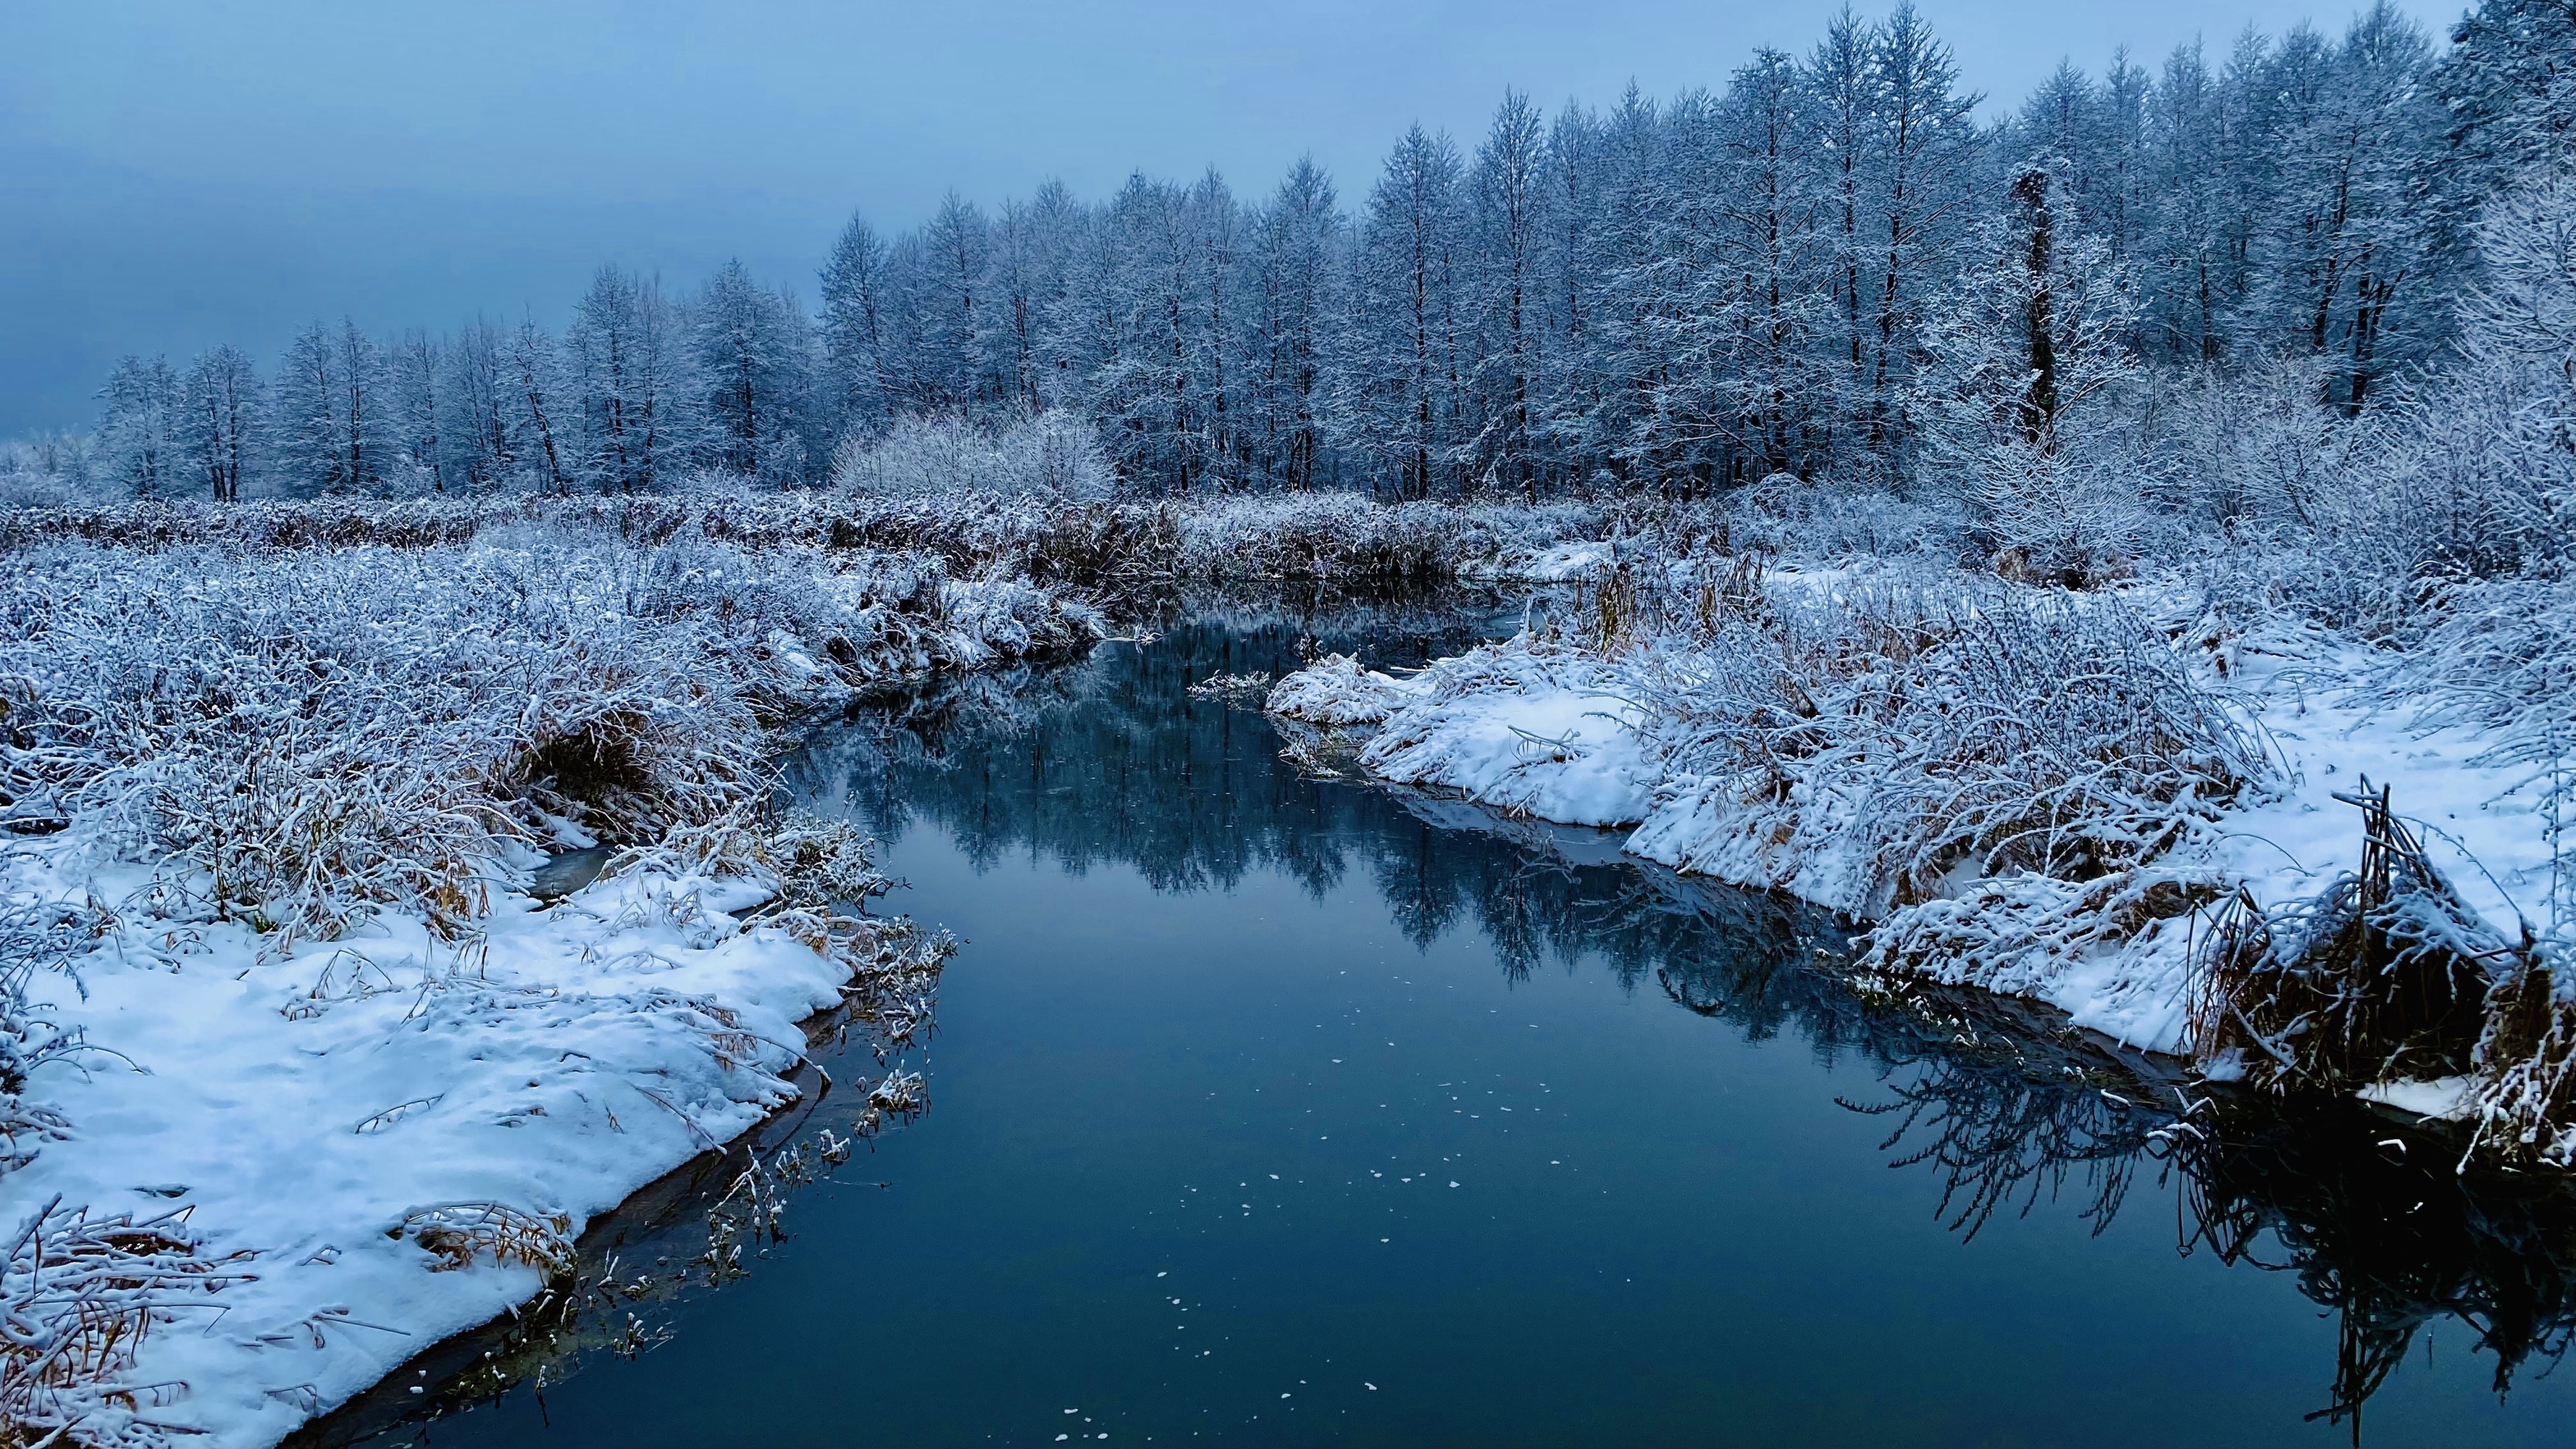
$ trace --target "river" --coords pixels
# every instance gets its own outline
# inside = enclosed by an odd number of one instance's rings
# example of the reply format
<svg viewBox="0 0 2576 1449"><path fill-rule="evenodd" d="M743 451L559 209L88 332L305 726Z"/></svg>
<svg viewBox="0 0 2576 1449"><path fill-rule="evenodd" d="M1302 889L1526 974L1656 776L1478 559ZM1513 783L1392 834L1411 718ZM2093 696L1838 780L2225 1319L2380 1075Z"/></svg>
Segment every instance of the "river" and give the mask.
<svg viewBox="0 0 2576 1449"><path fill-rule="evenodd" d="M2576 1385L2550 1371L2568 1336L2576 1208L2556 1184L2455 1176L2439 1140L2351 1107L2213 1101L2187 1116L2166 1069L1995 999L1850 980L1835 923L1784 902L1682 880L1619 858L1613 837L1527 824L1283 762L1255 691L1190 693L1211 675L1283 673L1319 645L1404 664L1512 622L1472 610L1306 612L1208 607L1176 613L1152 641L1107 643L1084 664L954 684L826 729L788 766L788 789L813 807L866 821L909 886L889 903L966 941L941 986L926 1113L786 1199L785 1232L724 1288L642 1296L628 1341L555 1358L487 1402L469 1338L305 1437L348 1444L407 1414L381 1441L487 1446L1154 1444L2115 1445L2352 1443L2381 1445L2566 1444L2576 1432ZM627 1266L678 1256L719 1175L703 1172L592 1235Z"/></svg>

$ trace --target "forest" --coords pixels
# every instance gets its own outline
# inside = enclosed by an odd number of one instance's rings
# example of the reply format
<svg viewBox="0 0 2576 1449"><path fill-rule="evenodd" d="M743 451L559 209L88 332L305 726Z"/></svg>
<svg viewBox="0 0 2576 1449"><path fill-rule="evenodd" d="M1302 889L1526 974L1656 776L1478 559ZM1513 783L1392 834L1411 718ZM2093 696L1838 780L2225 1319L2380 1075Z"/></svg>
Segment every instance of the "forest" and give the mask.
<svg viewBox="0 0 2576 1449"><path fill-rule="evenodd" d="M220 345L192 359L129 356L105 379L96 430L19 446L7 487L25 500L663 490L715 473L774 487L828 483L908 419L995 426L1047 412L1089 423L1121 493L1350 488L1389 498L1543 497L1607 487L1694 498L1779 474L1904 495L1949 492L1984 411L2042 330L2056 354L2014 425L2038 453L2079 453L2089 503L2092 492L2191 488L2191 465L2288 427L2336 438L2365 413L2402 411L2426 370L2482 341L2461 311L2497 274L2480 229L2495 208L2564 209L2550 182L2568 145L2565 6L2488 2L2440 38L2380 4L2335 32L2308 27L2056 73L2016 107L1964 89L1951 50L1909 6L1876 21L1843 12L1804 56L1764 50L1710 89L1555 109L1506 93L1481 137L1411 128L1365 185L1298 161L1266 195L1242 196L1224 177L1132 178L1111 197L1079 198L1057 184L992 207L952 194L927 223L891 236L854 215L815 279L758 279L736 264L686 284L606 266L567 311L370 336L353 322L313 322L274 360Z"/></svg>

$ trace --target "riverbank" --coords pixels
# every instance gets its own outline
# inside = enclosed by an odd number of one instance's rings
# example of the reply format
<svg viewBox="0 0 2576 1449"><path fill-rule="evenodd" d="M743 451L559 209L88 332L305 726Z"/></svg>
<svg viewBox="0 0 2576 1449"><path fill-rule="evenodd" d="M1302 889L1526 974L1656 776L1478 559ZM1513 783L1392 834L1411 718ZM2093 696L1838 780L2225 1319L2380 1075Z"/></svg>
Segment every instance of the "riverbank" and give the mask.
<svg viewBox="0 0 2576 1449"><path fill-rule="evenodd" d="M0 671L8 734L0 792L0 932L6 933L0 1171L15 1237L3 1284L12 1323L0 1417L26 1442L271 1444L440 1339L509 1311L542 1290L588 1219L790 1101L805 1017L845 1005L887 1052L871 1121L919 1106L902 1051L925 1025L947 939L863 910L889 887L850 828L771 812L772 759L793 720L897 680L1088 646L1103 630L1091 610L1023 581L949 578L935 557L688 545L640 546L584 529L530 528L461 545L325 550L47 546L11 554ZM536 894L549 851L605 850L602 877L565 897Z"/></svg>
<svg viewBox="0 0 2576 1449"><path fill-rule="evenodd" d="M1866 925L1864 966L2043 1000L2124 1044L2194 1059L2213 1077L2298 1086L2343 1021L2274 1021L2277 977L2313 971L2312 952L2358 910L2364 933L2397 941L2371 969L2432 957L2450 997L2387 1031L2370 1073L2323 1083L2477 1121L2481 1145L2501 1155L2564 1162L2576 1148L2576 1119L2556 1094L2557 1056L2539 1050L2547 1081L2506 1088L2518 1065L2495 1045L2492 1019L2521 978L2557 964L2546 907L2562 874L2548 781L2515 746L2514 721L2459 708L2459 693L2422 680L2424 659L2443 644L2399 654L2276 621L2251 630L2222 627L2171 586L2086 595L1918 570L1777 571L1722 560L1604 570L1530 632L1397 679L1333 657L1279 683L1270 710L1309 727L1365 734L1356 762L1372 775L1559 822L1623 828L1632 853L1677 869L1822 904ZM2416 881L2375 904L2345 901L2383 827L2356 804L2388 790Z"/></svg>

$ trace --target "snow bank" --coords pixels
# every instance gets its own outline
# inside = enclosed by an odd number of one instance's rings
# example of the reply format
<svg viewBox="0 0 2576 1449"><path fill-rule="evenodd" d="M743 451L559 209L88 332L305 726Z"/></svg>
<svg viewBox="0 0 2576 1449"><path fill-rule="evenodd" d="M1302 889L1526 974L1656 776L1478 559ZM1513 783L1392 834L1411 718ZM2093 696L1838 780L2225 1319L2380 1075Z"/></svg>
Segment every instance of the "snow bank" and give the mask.
<svg viewBox="0 0 2576 1449"><path fill-rule="evenodd" d="M747 930L721 907L746 905L741 883L625 875L540 912L525 895L502 896L473 939L445 941L422 920L387 916L339 941L282 955L242 922L116 934L67 973L42 979L54 1017L79 1022L91 1049L80 1072L50 1068L36 1084L75 1126L6 1182L14 1218L55 1197L99 1210L187 1207L201 1257L244 1254L245 1279L178 1309L146 1340L129 1381L175 1385L149 1416L230 1448L270 1444L441 1338L503 1313L541 1286L535 1268L484 1263L453 1272L403 1229L407 1216L446 1204L494 1202L561 1223L566 1237L663 1172L749 1127L793 1095L777 1074L796 1058L798 1020L834 1003L849 972L774 928ZM140 887L138 876L91 878L23 860L9 884L18 893L61 900Z"/></svg>
<svg viewBox="0 0 2576 1449"><path fill-rule="evenodd" d="M1472 566L1465 574L1474 578L1548 584L1562 583L1590 576L1613 560L1614 548L1606 541L1571 541L1542 548L1532 553L1508 553Z"/></svg>
<svg viewBox="0 0 2576 1449"><path fill-rule="evenodd" d="M1313 664L1276 684L1267 695L1266 708L1275 715L1331 729L1383 723L1392 711L1418 698L1421 692L1417 684L1363 669L1355 657L1328 653Z"/></svg>
<svg viewBox="0 0 2576 1449"><path fill-rule="evenodd" d="M1392 781L1449 788L1483 804L1566 824L1601 826L1633 824L1645 816L1660 770L1639 727L1640 709L1600 686L1605 673L1570 653L1545 650L1524 636L1504 645L1483 646L1404 681L1361 669L1351 659L1333 655L1279 683L1270 697L1269 709L1288 718L1329 726L1384 725L1360 756L1366 769Z"/></svg>
<svg viewBox="0 0 2576 1449"><path fill-rule="evenodd" d="M778 721L890 676L990 662L1097 637L1097 616L1020 581L951 579L937 560L687 545L639 549L596 535L540 531L458 547L281 552L38 550L15 555L0 600L0 941L14 956L0 976L0 1206L21 1248L35 1225L164 1213L165 1259L214 1267L187 1290L95 1283L139 1314L113 1346L76 1331L82 1304L44 1297L37 1252L6 1259L0 1410L12 1423L132 1449L184 1436L223 1449L266 1446L441 1338L510 1309L590 1217L789 1101L801 1020L856 993L910 992L875 1014L899 1037L948 946L848 911L887 888L847 828L803 819L764 825ZM609 875L547 907L527 893L540 845L620 846ZM440 1210L508 1226L482 1252ZM59 1351L77 1365L42 1382L22 1364Z"/></svg>
<svg viewBox="0 0 2576 1449"><path fill-rule="evenodd" d="M1570 824L1634 824L1626 850L1681 871L1791 894L1873 923L1868 963L2045 1001L2123 1043L2168 1054L2186 1051L2197 945L2238 890L2266 912L2309 899L2361 864L2361 816L2333 797L2368 779L2390 785L2471 905L2512 938L2517 904L2548 899L2554 849L2528 759L2496 752L2492 726L2390 703L2372 657L2311 639L2172 643L2140 613L2163 600L2080 599L1961 582L1947 598L1907 598L1869 580L1832 574L1778 578L1746 604L1704 594L1699 622L1677 618L1584 648L1524 638L1435 664L1411 681L1377 683L1340 660L1283 681L1273 700L1380 726L1358 758L1374 774Z"/></svg>

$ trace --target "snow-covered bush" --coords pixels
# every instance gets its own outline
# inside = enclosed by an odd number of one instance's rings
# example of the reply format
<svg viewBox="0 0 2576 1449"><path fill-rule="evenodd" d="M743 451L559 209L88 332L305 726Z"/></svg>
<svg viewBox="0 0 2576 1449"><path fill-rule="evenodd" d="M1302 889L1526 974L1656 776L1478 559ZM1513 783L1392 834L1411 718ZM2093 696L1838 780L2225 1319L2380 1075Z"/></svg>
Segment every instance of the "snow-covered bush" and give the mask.
<svg viewBox="0 0 2576 1449"><path fill-rule="evenodd" d="M1357 492L1233 495L1178 505L1183 567L1190 573L1214 577L1320 579L1397 583L1438 583L1464 572L1506 572L1560 541L1598 537L1604 523L1603 511L1584 505L1471 505L1419 502L1385 505Z"/></svg>
<svg viewBox="0 0 2576 1449"><path fill-rule="evenodd" d="M1899 576L1830 590L1770 590L1750 618L1712 589L1703 637L1637 654L1634 687L1677 774L1700 779L1712 839L1735 838L1758 850L1775 840L1843 855L1854 908L1929 899L1958 871L1984 877L2025 871L2082 882L2153 859L2265 771L2264 746L2231 709L2190 678L2164 636L2115 602Z"/></svg>
<svg viewBox="0 0 2576 1449"><path fill-rule="evenodd" d="M1773 474L1743 488L1730 499L1724 516L1730 545L1738 549L1825 562L1920 555L1954 557L1966 537L1967 518L1954 495L1901 497L1875 480L1834 475L1808 481L1789 474Z"/></svg>
<svg viewBox="0 0 2576 1449"><path fill-rule="evenodd" d="M1019 411L995 422L951 414L901 417L882 436L847 438L833 455L832 480L836 489L882 499L933 498L960 495L1076 501L1103 500L1118 493L1117 480L1093 424L1061 408Z"/></svg>
<svg viewBox="0 0 2576 1449"><path fill-rule="evenodd" d="M2393 657L2383 669L2379 683L2392 703L2408 710L2419 729L2461 724L2477 727L2485 746L2470 764L2505 767L2519 777L2510 792L2527 799L2542 823L2554 864L2541 919L2529 922L2539 945L2562 970L2576 969L2576 578L2457 584L2432 596L2427 610L2436 620L2415 647Z"/></svg>
<svg viewBox="0 0 2576 1449"><path fill-rule="evenodd" d="M2157 401L2160 420L2150 447L2173 480L2169 502L2177 512L2232 537L2266 541L2291 537L2325 526L2332 500L2354 462L2365 431L2323 404L2323 370L2313 359L2269 358L2239 371L2202 373L2170 388Z"/></svg>
<svg viewBox="0 0 2576 1449"><path fill-rule="evenodd" d="M1264 707L1273 716L1330 729L1382 724L1391 712L1416 698L1417 694L1385 674L1364 669L1354 656L1331 652L1270 688L1264 695Z"/></svg>
<svg viewBox="0 0 2576 1449"><path fill-rule="evenodd" d="M2055 157L2023 165L2002 214L1975 223L1970 264L1926 313L1922 343L1926 359L1910 391L1909 410L1923 438L1922 485L1951 492L1965 503L2011 558L2004 569L2084 585L2117 574L2136 547L2141 502L2136 466L2125 454L2119 415L2109 404L2137 366L2127 342L2139 309L2124 268L2104 239L2076 231L2061 176L2073 169Z"/></svg>
<svg viewBox="0 0 2576 1449"><path fill-rule="evenodd" d="M46 1141L63 1139L69 1126L58 1109L27 1098L32 1073L50 1063L71 1058L85 1049L81 1032L50 1019L29 997L38 970L70 971L80 956L95 948L114 921L97 905L47 901L13 895L0 895L0 1178L33 1160Z"/></svg>
<svg viewBox="0 0 2576 1449"><path fill-rule="evenodd" d="M0 510L0 551L73 541L145 550L214 543L254 550L461 545L498 530L540 523L598 530L640 546L703 540L757 551L797 547L833 553L936 554L955 577L1021 576L1045 585L1089 588L1140 577L1332 579L1364 584L1442 582L1462 575L1513 574L1557 544L1602 537L1612 525L1607 510L1586 504L1484 507L1429 503L1382 505L1355 494L1278 495L1156 502L1118 501L1026 491L893 494L754 490L734 475L705 474L665 494L644 496L450 496L402 500L258 500L234 505L155 501ZM1630 532L1680 525L1648 514Z"/></svg>

